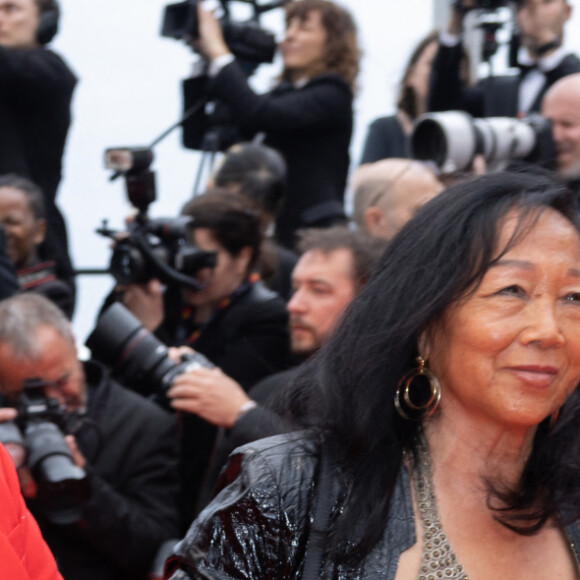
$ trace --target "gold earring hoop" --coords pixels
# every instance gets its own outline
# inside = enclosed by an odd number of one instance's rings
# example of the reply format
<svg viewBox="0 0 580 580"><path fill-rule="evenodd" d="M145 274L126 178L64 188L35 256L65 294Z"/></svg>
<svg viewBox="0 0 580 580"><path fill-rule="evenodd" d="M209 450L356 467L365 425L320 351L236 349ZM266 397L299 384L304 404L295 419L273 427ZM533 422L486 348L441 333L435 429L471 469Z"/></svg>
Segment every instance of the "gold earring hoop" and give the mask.
<svg viewBox="0 0 580 580"><path fill-rule="evenodd" d="M435 375L426 366L425 360L419 355L416 360L418 366L405 374L398 382L394 399L394 403L397 411L402 418L412 421L419 421L427 418L433 414L437 408L441 399L441 389L439 381ZM420 376L425 377L429 385L430 390L428 399L425 403L419 404L413 403L411 396L411 389L413 381Z"/></svg>

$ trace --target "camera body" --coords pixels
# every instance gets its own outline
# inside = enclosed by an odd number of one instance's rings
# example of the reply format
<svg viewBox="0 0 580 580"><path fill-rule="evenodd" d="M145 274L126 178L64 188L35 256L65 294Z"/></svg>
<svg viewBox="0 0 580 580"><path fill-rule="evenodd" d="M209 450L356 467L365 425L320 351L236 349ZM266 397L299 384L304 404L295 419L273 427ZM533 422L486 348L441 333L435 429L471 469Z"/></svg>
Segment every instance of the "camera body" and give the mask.
<svg viewBox="0 0 580 580"><path fill-rule="evenodd" d="M277 46L274 34L260 27L257 18L264 9L255 2L250 1L254 8L254 18L244 22L236 22L230 16L228 0L221 0L225 15L220 20L224 40L233 54L241 60L256 65L273 62ZM199 35L197 9L200 0L185 0L185 1L165 6L161 36L182 40L197 39Z"/></svg>
<svg viewBox="0 0 580 580"><path fill-rule="evenodd" d="M213 364L199 352L185 357L180 364L168 358L168 348L145 328L141 323L126 307L119 303L113 303L100 317L93 331L86 341L86 345L91 351L93 358L111 368L114 375L123 385L145 396L153 395L160 404L167 404L165 395L178 375L198 367L215 368Z"/></svg>
<svg viewBox="0 0 580 580"><path fill-rule="evenodd" d="M25 381L17 406L18 415L16 420L0 424L0 442L4 444L15 461L17 467L26 464L30 469L38 487L36 500L49 520L58 524L68 524L77 521L80 517L81 504L90 496L90 490L85 471L75 464L70 451L64 439L64 434L70 432L69 426L75 417L67 412L56 400L44 397L44 387L49 384L40 379L34 378Z"/></svg>
<svg viewBox="0 0 580 580"><path fill-rule="evenodd" d="M180 274L188 277L193 276L202 268L214 268L216 261L215 253L203 251L186 241L187 229L193 219L186 217L162 218L153 220L137 218L130 223L127 231L121 233L102 228L97 231L101 234L116 240L108 269L117 282L122 285L146 282L157 277L164 283L170 284L176 281L175 274ZM194 284L184 284L190 286Z"/></svg>
<svg viewBox="0 0 580 580"><path fill-rule="evenodd" d="M138 214L130 222L126 231L118 231L107 228L106 221L97 231L100 235L113 239L115 243L108 270L119 284L145 283L156 277L165 284L176 284L200 290L200 285L194 276L201 268L214 268L216 263L216 253L203 251L187 241L188 228L193 224L192 218L186 217L150 219L147 214L149 205L156 199L155 180L150 167L153 160L153 154L150 148L140 147L120 147L105 150L105 167L114 171L113 179L123 174L125 180L127 197L130 203L138 210Z"/></svg>
<svg viewBox="0 0 580 580"><path fill-rule="evenodd" d="M489 171L501 171L513 160L521 160L553 170L555 153L550 122L536 113L522 119L504 117L474 118L462 111L448 111L439 113L427 113L416 119L410 141L412 159L433 163L441 173L447 174L467 170L471 165L476 155L481 155L485 158Z"/></svg>

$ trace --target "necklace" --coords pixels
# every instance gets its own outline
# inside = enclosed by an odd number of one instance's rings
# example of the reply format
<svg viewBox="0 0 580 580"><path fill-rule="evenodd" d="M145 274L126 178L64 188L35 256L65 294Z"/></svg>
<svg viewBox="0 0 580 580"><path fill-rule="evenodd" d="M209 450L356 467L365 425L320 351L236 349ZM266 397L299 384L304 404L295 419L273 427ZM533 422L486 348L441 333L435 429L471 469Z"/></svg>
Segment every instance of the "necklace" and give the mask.
<svg viewBox="0 0 580 580"><path fill-rule="evenodd" d="M416 494L418 505L418 510L424 527L422 557L417 580L470 580L459 562L441 526L434 490L431 460L427 443L421 434L417 448L417 459L413 466L412 479Z"/></svg>

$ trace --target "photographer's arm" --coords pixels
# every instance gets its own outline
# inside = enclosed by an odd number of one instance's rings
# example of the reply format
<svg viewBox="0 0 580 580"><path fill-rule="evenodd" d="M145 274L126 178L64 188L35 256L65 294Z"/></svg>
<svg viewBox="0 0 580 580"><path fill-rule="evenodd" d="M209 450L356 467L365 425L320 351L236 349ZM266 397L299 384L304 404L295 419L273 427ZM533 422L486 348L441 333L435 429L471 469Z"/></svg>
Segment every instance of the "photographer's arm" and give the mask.
<svg viewBox="0 0 580 580"><path fill-rule="evenodd" d="M461 36L463 31L465 14L475 7L475 0L458 0L452 4L451 14L445 31L440 34L438 50L432 65L427 106L428 111L464 110L475 116L483 116L484 94L481 86L467 87L462 77L462 69L465 65L463 49L461 43Z"/></svg>
<svg viewBox="0 0 580 580"><path fill-rule="evenodd" d="M229 49L226 44L222 33L220 24L212 12L205 10L201 2L197 4L199 37L194 43L198 51L210 61L210 63L223 56L230 54Z"/></svg>
<svg viewBox="0 0 580 580"><path fill-rule="evenodd" d="M197 415L208 422L220 427L232 428L242 413L252 407L252 401L240 385L217 368L210 369L204 368L199 368L177 376L171 388L167 394L171 401L172 408Z"/></svg>
<svg viewBox="0 0 580 580"><path fill-rule="evenodd" d="M295 131L308 128L312 130L325 127L334 127L351 122L352 106L352 93L346 82L336 75L322 75L315 77L301 89L267 93L262 95L256 94L248 84L246 77L237 62L233 62L223 68L215 78L210 80L208 87L209 94L220 99L231 107L238 121L242 126L255 131Z"/></svg>

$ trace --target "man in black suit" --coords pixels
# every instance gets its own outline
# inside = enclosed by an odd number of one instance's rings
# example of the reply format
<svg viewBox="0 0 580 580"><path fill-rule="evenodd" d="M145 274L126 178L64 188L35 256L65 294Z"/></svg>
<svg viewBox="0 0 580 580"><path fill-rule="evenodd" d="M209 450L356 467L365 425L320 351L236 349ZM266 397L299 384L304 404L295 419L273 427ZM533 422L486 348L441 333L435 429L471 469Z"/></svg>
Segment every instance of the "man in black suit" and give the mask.
<svg viewBox="0 0 580 580"><path fill-rule="evenodd" d="M433 63L428 103L428 111L463 110L477 117L502 116L522 116L540 110L542 98L549 87L562 77L580 71L580 61L576 55L568 53L563 46L564 26L570 17L572 8L567 0L518 0L514 6L517 21L520 43L517 59L520 70L518 75L489 77L468 88L461 76L461 71L464 66L462 50L460 44L465 14L477 4L475 0L457 0L453 5L451 16L446 30L440 34L440 47Z"/></svg>

